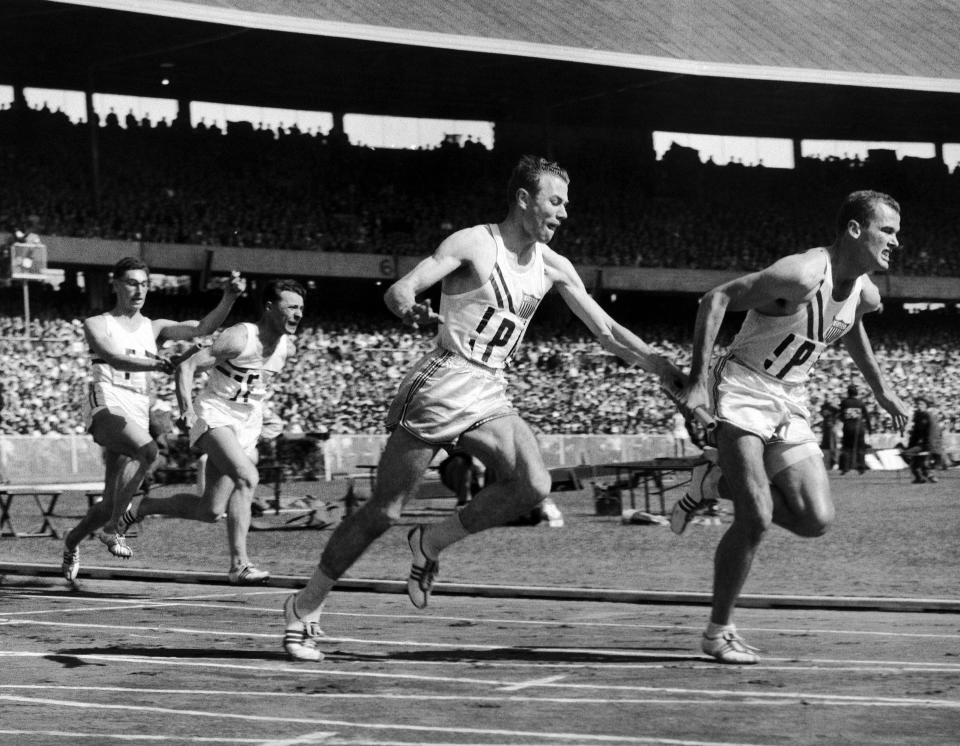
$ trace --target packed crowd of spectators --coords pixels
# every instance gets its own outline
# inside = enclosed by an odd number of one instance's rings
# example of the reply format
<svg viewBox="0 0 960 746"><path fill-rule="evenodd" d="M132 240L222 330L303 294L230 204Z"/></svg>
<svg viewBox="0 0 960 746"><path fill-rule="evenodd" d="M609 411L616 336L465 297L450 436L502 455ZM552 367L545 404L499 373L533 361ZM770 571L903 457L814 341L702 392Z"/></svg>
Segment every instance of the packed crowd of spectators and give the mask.
<svg viewBox="0 0 960 746"><path fill-rule="evenodd" d="M344 138L289 129L276 133L241 122L221 130L119 118L112 112L97 131L97 179L93 177L89 128L46 109L11 109L0 109L0 158L6 177L0 181L0 229L70 236L211 245L421 255L456 228L499 218L505 210L505 177L517 154L488 150L476 143L447 143L430 150L380 150L350 145ZM587 152L556 154L572 174L570 218L553 246L580 264L749 270L763 266L779 256L832 240L836 209L844 193L864 186L892 193L903 204L903 251L896 254L892 271L897 274L960 276L960 174L930 160L896 158L880 152L868 159L803 160L794 170L703 163L690 149L672 147L659 162L637 156L601 159Z"/></svg>
<svg viewBox="0 0 960 746"><path fill-rule="evenodd" d="M405 329L385 312L378 314L356 312L307 316L297 336L297 357L280 375L271 405L289 431L324 434L382 433L385 412L403 374L415 359L432 346L430 333ZM514 404L538 433L594 434L671 433L673 410L652 377L605 354L578 320L561 327L537 319L508 371ZM64 318L57 309L72 307L69 300L50 298L39 306L31 323L31 339L26 339L23 319L10 302L0 310L0 357L3 363L0 434L78 433L82 431L81 405L88 373L88 352L82 336L82 314ZM916 396L935 397L945 432L960 432L960 330L956 312L927 312L914 316L887 312L869 319L867 325L883 371L909 408ZM684 367L689 366L691 325L686 319L690 310L677 308L656 318L624 322ZM849 382L856 381L866 390L844 350L831 348L817 367L810 387L815 421L821 402L839 403ZM145 313L153 317L196 318L212 303L153 293ZM866 399L876 432L892 432L890 419L868 395ZM158 398L175 410L171 377L156 377Z"/></svg>

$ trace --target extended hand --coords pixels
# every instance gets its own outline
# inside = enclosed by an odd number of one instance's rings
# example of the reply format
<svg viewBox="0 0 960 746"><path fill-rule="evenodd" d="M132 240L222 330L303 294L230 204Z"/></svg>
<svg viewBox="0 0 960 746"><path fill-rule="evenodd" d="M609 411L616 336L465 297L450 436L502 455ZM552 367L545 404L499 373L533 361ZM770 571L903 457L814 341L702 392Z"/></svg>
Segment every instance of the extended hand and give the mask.
<svg viewBox="0 0 960 746"><path fill-rule="evenodd" d="M910 418L907 409L897 395L891 392L877 395L877 402L891 415L894 425L902 436Z"/></svg>
<svg viewBox="0 0 960 746"><path fill-rule="evenodd" d="M241 296L246 290L246 279L242 277L240 271L231 271L229 280L224 289L225 295L229 295L235 297L235 298Z"/></svg>
<svg viewBox="0 0 960 746"><path fill-rule="evenodd" d="M408 308L404 313L402 317L403 322L415 329L436 323L439 319L439 315L432 309L430 300L428 299L422 302L415 303Z"/></svg>

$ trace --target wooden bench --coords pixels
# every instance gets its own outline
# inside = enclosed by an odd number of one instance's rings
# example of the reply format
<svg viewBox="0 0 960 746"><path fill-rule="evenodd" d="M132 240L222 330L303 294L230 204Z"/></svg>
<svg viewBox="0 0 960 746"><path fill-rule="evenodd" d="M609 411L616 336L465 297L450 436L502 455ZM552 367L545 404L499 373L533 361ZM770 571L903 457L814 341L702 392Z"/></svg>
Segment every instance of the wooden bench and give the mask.
<svg viewBox="0 0 960 746"><path fill-rule="evenodd" d="M83 493L87 498L88 508L101 498L104 488L104 482L96 482L20 484L8 484L0 485L0 537L9 536L16 538L45 537L60 538L60 534L50 520L54 515L59 498L65 493ZM29 498L39 511L41 523L35 531L24 531L19 528L12 513L13 503L18 498Z"/></svg>

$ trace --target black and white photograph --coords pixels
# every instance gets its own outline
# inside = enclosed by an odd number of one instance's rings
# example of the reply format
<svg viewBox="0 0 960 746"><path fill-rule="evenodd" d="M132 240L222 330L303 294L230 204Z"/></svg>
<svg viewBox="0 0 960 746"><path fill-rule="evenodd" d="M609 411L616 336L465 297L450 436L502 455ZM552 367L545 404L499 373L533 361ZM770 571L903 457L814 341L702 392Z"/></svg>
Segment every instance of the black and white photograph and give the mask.
<svg viewBox="0 0 960 746"><path fill-rule="evenodd" d="M1 0L0 18L0 743L21 746L133 743L283 746L560 746L612 744L711 746L958 744L960 733L960 7L954 0L192 0Z"/></svg>

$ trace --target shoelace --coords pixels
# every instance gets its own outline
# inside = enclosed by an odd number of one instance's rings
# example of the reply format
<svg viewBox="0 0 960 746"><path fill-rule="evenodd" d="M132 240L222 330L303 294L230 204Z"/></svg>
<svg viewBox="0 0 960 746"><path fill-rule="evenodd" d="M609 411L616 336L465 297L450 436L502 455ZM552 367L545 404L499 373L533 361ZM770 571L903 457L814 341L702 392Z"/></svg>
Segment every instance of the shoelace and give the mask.
<svg viewBox="0 0 960 746"><path fill-rule="evenodd" d="M738 652L760 653L759 649L748 644L737 632L727 631L722 634L721 637L732 648Z"/></svg>
<svg viewBox="0 0 960 746"><path fill-rule="evenodd" d="M310 643L314 646L324 635L324 634L317 621L304 622L303 639L304 644Z"/></svg>

